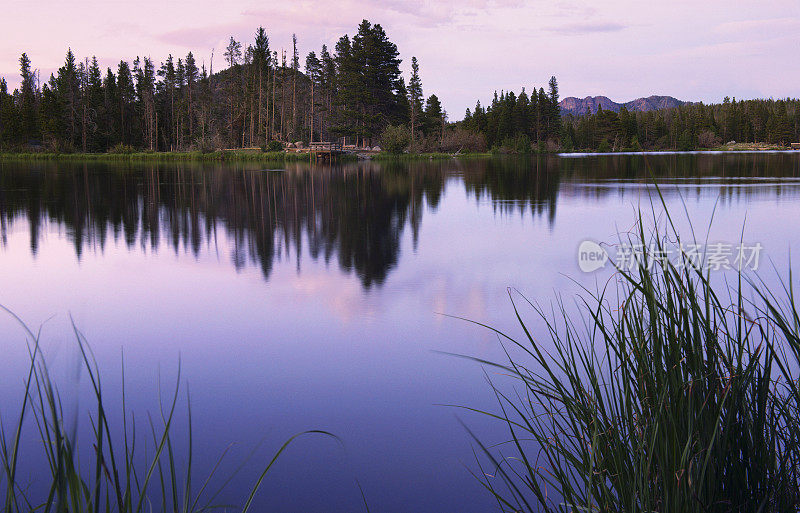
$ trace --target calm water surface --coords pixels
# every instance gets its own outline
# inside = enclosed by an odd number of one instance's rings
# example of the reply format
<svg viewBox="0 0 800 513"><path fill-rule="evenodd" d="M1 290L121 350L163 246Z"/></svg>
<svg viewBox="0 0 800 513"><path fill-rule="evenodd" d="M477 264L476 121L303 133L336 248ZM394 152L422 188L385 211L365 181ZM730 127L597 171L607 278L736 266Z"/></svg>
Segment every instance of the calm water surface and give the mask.
<svg viewBox="0 0 800 513"><path fill-rule="evenodd" d="M502 427L446 404L493 408L481 367L441 351L499 360L503 355L497 340L483 329L441 314L467 317L519 334L508 299L508 286L542 303L603 281L603 274L581 274L575 257L581 240L613 241L633 224L636 207L650 208L650 175L657 177L670 210L687 211L702 234L714 216L710 240L760 242L764 258L785 269L791 248L800 244L800 158L797 154L629 156L425 162L406 164L356 163L330 167L291 166L271 171L254 165L126 165L0 162L0 301L34 327L42 325L45 354L59 380L69 419L82 434L88 429L87 377L80 372L69 316L89 340L105 377L107 396L119 391L123 353L129 405L143 428L147 412L157 415L159 392L166 398L180 367L183 385L191 395L198 484L227 446L234 443L221 472L228 475L246 461L217 502L238 504L269 455L290 435L306 429L326 429L342 437L344 450L331 440L308 438L292 447L259 492L257 508L276 512L361 511L360 481L372 512L492 512L496 506L468 472L476 469L469 437L458 421L459 417L489 442L504 440ZM11 415L19 401L27 357L24 334L7 315L0 316L0 414ZM35 459L25 460L26 480L36 489ZM186 414L182 409L176 434L186 429ZM37 451L37 441L29 435L24 448Z"/></svg>

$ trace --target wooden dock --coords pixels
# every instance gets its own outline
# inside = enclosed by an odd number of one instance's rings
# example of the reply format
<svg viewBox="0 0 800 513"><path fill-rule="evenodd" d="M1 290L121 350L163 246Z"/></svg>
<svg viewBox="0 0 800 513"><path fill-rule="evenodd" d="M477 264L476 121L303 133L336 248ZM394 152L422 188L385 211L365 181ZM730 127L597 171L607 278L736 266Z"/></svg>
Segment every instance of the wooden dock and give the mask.
<svg viewBox="0 0 800 513"><path fill-rule="evenodd" d="M310 158L313 161L321 159L326 160L331 160L335 157L341 155L343 152L343 147L341 143L331 142L310 142L308 152L309 150Z"/></svg>

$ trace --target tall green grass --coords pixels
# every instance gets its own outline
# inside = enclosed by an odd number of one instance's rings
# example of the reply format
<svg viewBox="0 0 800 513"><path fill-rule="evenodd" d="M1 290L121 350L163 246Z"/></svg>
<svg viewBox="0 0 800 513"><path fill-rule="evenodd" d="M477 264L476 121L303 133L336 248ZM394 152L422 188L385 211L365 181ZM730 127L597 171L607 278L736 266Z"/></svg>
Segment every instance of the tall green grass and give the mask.
<svg viewBox="0 0 800 513"><path fill-rule="evenodd" d="M494 446L476 438L481 449L478 476L504 511L591 512L792 512L800 510L800 323L790 273L777 290L739 271L731 284L695 265L694 259L681 252L681 257L651 268L644 260L633 270L617 269L611 280L597 291L584 290L575 306L558 299L547 309L518 296L511 297L523 338L517 339L496 330L508 350L506 362L479 361L504 377L489 379L499 405L495 411L479 410L504 424L509 438ZM640 214L638 227L626 242L661 251L681 240L672 224L646 231ZM530 307L545 328L535 331L530 329L521 305Z"/></svg>
<svg viewBox="0 0 800 513"><path fill-rule="evenodd" d="M45 513L137 513L157 511L165 513L196 513L220 508L214 501L221 490L212 484L225 454L223 453L213 468L204 470L201 487L193 490L193 473L191 408L187 392L188 432L178 437L181 443L189 442L185 465L178 465L173 428L180 397L180 368L173 393L167 403L160 404L156 418L148 415L146 426L137 425L126 405L123 364L120 425L113 422L114 413L108 410L99 369L83 335L73 326L76 341L91 388L94 414L90 416L92 437L79 443L75 428L68 427L62 397L49 372L40 347L40 333L35 333L10 311L0 307L21 324L28 338L30 363L27 369L22 403L16 416L0 420L0 495L4 513L40 512ZM38 456L23 452L22 438L28 436L35 437L46 461L46 467L37 470L36 476L46 484L47 493L32 496L28 486L29 480L20 478L20 463ZM308 433L337 438L327 431L311 430L291 437L277 450L254 481L240 508L227 507L226 512L237 509L245 513L251 510L258 490L279 457L295 439ZM81 461L80 455L92 454L90 461Z"/></svg>

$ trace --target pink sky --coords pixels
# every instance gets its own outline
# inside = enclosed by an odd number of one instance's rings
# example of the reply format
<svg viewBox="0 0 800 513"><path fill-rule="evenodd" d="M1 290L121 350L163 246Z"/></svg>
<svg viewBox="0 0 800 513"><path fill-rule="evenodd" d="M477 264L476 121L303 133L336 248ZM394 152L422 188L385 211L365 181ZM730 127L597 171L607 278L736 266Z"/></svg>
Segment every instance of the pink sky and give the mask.
<svg viewBox="0 0 800 513"><path fill-rule="evenodd" d="M742 98L800 96L800 4L797 0L729 1L716 0L688 1L611 0L606 2L579 0L518 1L514 0L440 0L436 2L392 0L296 1L152 1L86 0L73 2L5 0L0 25L0 72L14 88L18 83L18 57L25 50L44 80L62 64L68 45L79 58L96 55L102 65L115 67L120 59L132 60L137 55L149 55L158 62L169 53L179 57L192 50L199 62L209 63L213 47L215 70L224 66L222 52L229 36L251 43L256 26L262 25L268 30L272 49L291 48L291 33L297 32L301 56L325 43L331 48L342 33L352 34L362 18L381 24L398 46L407 73L412 54L419 58L425 94L437 93L453 120L462 118L465 108L490 98L494 90L544 86L551 75L558 76L562 96L605 95L620 102L654 94L663 94L694 101L719 101L726 95Z"/></svg>

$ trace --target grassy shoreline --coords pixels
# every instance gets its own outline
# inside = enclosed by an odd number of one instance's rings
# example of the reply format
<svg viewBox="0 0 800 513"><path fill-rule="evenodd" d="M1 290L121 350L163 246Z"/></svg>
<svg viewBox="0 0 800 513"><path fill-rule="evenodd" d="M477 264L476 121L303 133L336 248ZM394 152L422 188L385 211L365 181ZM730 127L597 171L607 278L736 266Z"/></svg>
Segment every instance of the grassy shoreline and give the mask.
<svg viewBox="0 0 800 513"><path fill-rule="evenodd" d="M310 161L311 157L308 152L258 152L243 150L222 150L213 152L190 151L186 152L144 152L122 153L68 153L46 152L0 152L0 161L68 161L79 162L86 161L109 162L264 162L277 163ZM465 153L456 154L440 152L392 154L384 152L368 155L367 160L384 161L406 161L464 159L478 159L508 156L536 156L570 154L595 154L600 152L589 150L573 150L558 152L505 153L487 152ZM792 151L791 148L772 146L748 146L727 146L684 152L680 153L713 152L740 153L745 152ZM677 150L623 150L616 152L608 152L602 154L645 154L669 152L681 152ZM354 161L360 158L355 154L344 154L339 157L339 161Z"/></svg>
<svg viewBox="0 0 800 513"><path fill-rule="evenodd" d="M48 152L26 153L0 153L0 160L18 160L35 161L50 160L73 161L196 161L238 162L291 162L306 161L310 158L308 153L268 152L225 151L207 152L191 151L193 152L145 152L123 153L60 153Z"/></svg>
<svg viewBox="0 0 800 513"><path fill-rule="evenodd" d="M309 152L262 152L231 150L221 150L213 152L144 152L122 153L58 153L54 152L6 153L0 153L0 161L4 160L41 161L47 160L74 161L188 161L249 162L302 162L311 160ZM369 159L381 161L388 160L430 160L460 158L488 158L496 155L487 152L481 153L452 154L439 152L406 154L393 154L385 152L368 155ZM343 154L339 158L346 161L358 159L357 154Z"/></svg>
<svg viewBox="0 0 800 513"><path fill-rule="evenodd" d="M497 156L489 152L469 153L454 154L441 152L417 153L408 153L396 154L385 152L381 152L371 156L371 160L388 161L404 161L427 160L465 159L480 158L488 158Z"/></svg>

